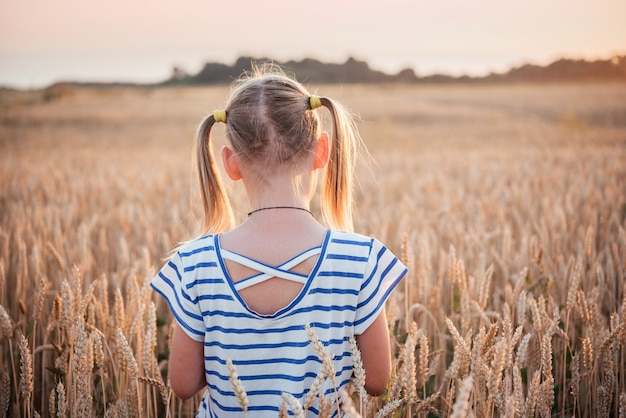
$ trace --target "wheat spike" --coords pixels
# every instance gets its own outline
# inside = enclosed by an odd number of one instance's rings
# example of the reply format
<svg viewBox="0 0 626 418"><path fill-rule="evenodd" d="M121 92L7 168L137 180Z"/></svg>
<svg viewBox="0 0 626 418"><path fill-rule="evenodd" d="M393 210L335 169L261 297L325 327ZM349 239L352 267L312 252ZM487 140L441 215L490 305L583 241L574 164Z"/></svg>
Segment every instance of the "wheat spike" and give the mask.
<svg viewBox="0 0 626 418"><path fill-rule="evenodd" d="M505 339L501 339L497 345L494 357L492 362L487 381L488 396L490 400L494 402L502 412L504 408L502 401L503 399L500 392L500 388L502 382L501 378L506 360L508 343Z"/></svg>
<svg viewBox="0 0 626 418"><path fill-rule="evenodd" d="M105 366L105 358L103 346L102 337L99 333L94 331L90 334L90 338L93 345L94 360L95 364L100 370L100 371L104 370Z"/></svg>
<svg viewBox="0 0 626 418"><path fill-rule="evenodd" d="M363 365L360 351L357 344L355 336L350 336L349 341L351 349L352 358L353 362L353 382L357 389L358 394L361 402L361 412L362 410L362 404L366 401L367 397L367 393L365 389L366 375Z"/></svg>
<svg viewBox="0 0 626 418"><path fill-rule="evenodd" d="M140 381L148 384L157 388L164 402L168 401L167 400L167 394L168 390L165 384L161 378L153 378L145 376L138 376L138 381Z"/></svg>
<svg viewBox="0 0 626 418"><path fill-rule="evenodd" d="M238 376L237 372L233 363L231 359L227 359L227 365L229 373L229 380L233 388L237 398L238 402L244 413L244 415L247 415L248 401L247 395L245 390Z"/></svg>
<svg viewBox="0 0 626 418"><path fill-rule="evenodd" d="M0 416L7 417L10 404L11 388L11 382L9 376L9 372L3 364L0 370L1 379L0 384Z"/></svg>
<svg viewBox="0 0 626 418"><path fill-rule="evenodd" d="M335 373L332 357L324 345L319 339L313 328L311 328L307 323L305 326L308 336L310 342L313 346L318 356L322 360L323 366L323 371L326 376L334 381Z"/></svg>
<svg viewBox="0 0 626 418"><path fill-rule="evenodd" d="M421 386L425 386L428 380L430 371L428 366L429 354L429 347L428 338L425 334L421 332L419 336L419 355L418 370L416 374L420 379Z"/></svg>
<svg viewBox="0 0 626 418"><path fill-rule="evenodd" d="M487 353L492 346L498 330L499 328L497 322L490 325L489 329L486 334L481 346L480 355L483 356Z"/></svg>
<svg viewBox="0 0 626 418"><path fill-rule="evenodd" d="M67 399L65 393L65 386L63 386L63 382L59 382L56 386L57 402L57 418L67 417Z"/></svg>
<svg viewBox="0 0 626 418"><path fill-rule="evenodd" d="M326 378L325 374L320 370L310 387L304 402L304 409L305 411L309 410L314 403L316 398L320 392L320 390Z"/></svg>
<svg viewBox="0 0 626 418"><path fill-rule="evenodd" d="M35 293L35 306L33 310L33 317L35 321L40 321L42 312L45 300L47 293L50 288L50 283L45 276L42 275L36 288Z"/></svg>
<svg viewBox="0 0 626 418"><path fill-rule="evenodd" d="M289 416L288 410L286 404L283 402L282 401L279 407L279 412L278 417L281 418L288 418Z"/></svg>
<svg viewBox="0 0 626 418"><path fill-rule="evenodd" d="M582 338L583 360L583 366L587 371L591 371L593 367L594 356L593 351L593 345L589 337Z"/></svg>
<svg viewBox="0 0 626 418"><path fill-rule="evenodd" d="M34 389L32 357L32 354L29 348L28 343L24 335L21 331L18 331L18 347L20 354L20 392L23 397L28 403Z"/></svg>
<svg viewBox="0 0 626 418"><path fill-rule="evenodd" d="M0 305L0 327L2 330L2 336L7 339L11 339L13 336L13 323L11 319L6 311L2 305Z"/></svg>
<svg viewBox="0 0 626 418"><path fill-rule="evenodd" d="M130 347L125 337L121 328L117 328L117 334L118 348L123 359L122 368L128 372L130 377L135 380L139 377L138 366L136 360Z"/></svg>
<svg viewBox="0 0 626 418"><path fill-rule="evenodd" d="M57 294L53 300L53 316L56 322L58 323L60 322L62 318L63 306L63 301L60 295Z"/></svg>
<svg viewBox="0 0 626 418"><path fill-rule="evenodd" d="M342 402L342 410L344 418L361 418L361 415L357 412L351 397L347 390L344 388L340 388L340 398Z"/></svg>
<svg viewBox="0 0 626 418"><path fill-rule="evenodd" d="M551 340L552 336L550 332L548 332L542 337L541 344L541 366L542 372L546 378L552 374L552 345Z"/></svg>
<svg viewBox="0 0 626 418"><path fill-rule="evenodd" d="M494 268L492 263L485 272L481 283L479 297L479 304L482 310L485 310L490 296L490 288L493 276Z"/></svg>
<svg viewBox="0 0 626 418"><path fill-rule="evenodd" d="M581 262L577 262L573 273L569 290L567 295L566 304L566 309L573 307L576 301L576 297L580 283L582 272L582 267L580 263Z"/></svg>
<svg viewBox="0 0 626 418"><path fill-rule="evenodd" d="M551 408L554 402L554 380L551 373L540 385L539 394L537 404L540 414L544 418L550 418L551 414Z"/></svg>
<svg viewBox="0 0 626 418"><path fill-rule="evenodd" d="M522 378L520 370L517 365L513 365L513 389L514 409L515 417L519 418L523 416L525 412L525 400L523 391L523 387Z"/></svg>
<svg viewBox="0 0 626 418"><path fill-rule="evenodd" d="M115 292L114 311L115 325L120 328L126 329L126 320L124 302L122 294L119 288Z"/></svg>
<svg viewBox="0 0 626 418"><path fill-rule="evenodd" d="M454 404L451 416L449 417L454 418L462 418L467 417L470 405L469 399L472 387L473 381L473 377L470 375L462 381L460 390Z"/></svg>
<svg viewBox="0 0 626 418"><path fill-rule="evenodd" d="M620 396L619 397L619 418L626 418L626 392L621 392Z"/></svg>
<svg viewBox="0 0 626 418"><path fill-rule="evenodd" d="M459 357L457 366L461 372L463 377L467 371L467 366L471 360L471 351L466 341L462 338L457 329L449 318L446 318L445 320L454 342L456 343L455 352L453 363L457 360L456 350L458 349Z"/></svg>
<svg viewBox="0 0 626 418"><path fill-rule="evenodd" d="M404 363L402 369L401 379L402 379L406 401L412 404L416 404L418 399L417 390L417 384L416 373L417 367L415 355L415 351L417 340L417 324L412 321L410 332L406 340L404 350Z"/></svg>
<svg viewBox="0 0 626 418"><path fill-rule="evenodd" d="M321 418L329 418L332 416L333 412L332 408L333 402L332 400L324 396L320 396L318 406L319 406L318 410L319 412L318 417Z"/></svg>
<svg viewBox="0 0 626 418"><path fill-rule="evenodd" d="M127 388L126 399L126 403L129 417L141 417L141 406L139 397L138 384L138 379L132 379L129 383Z"/></svg>
<svg viewBox="0 0 626 418"><path fill-rule="evenodd" d="M62 309L61 322L61 326L66 329L70 329L70 328L74 321L74 313L78 311L73 309L74 305L74 293L71 288L70 284L65 279L61 286L61 303L60 305Z"/></svg>
<svg viewBox="0 0 626 418"><path fill-rule="evenodd" d="M56 389L52 387L49 397L48 406L49 412L49 416L52 417L56 416L56 409L57 411L56 404Z"/></svg>
<svg viewBox="0 0 626 418"><path fill-rule="evenodd" d="M145 373L151 375L155 372L154 368L155 358L154 353L157 343L156 316L156 307L152 301L149 306L148 314L147 327L145 333L145 338L143 354L144 355L143 364Z"/></svg>
<svg viewBox="0 0 626 418"><path fill-rule="evenodd" d="M534 417L537 405L539 400L540 394L540 384L541 372L534 372L532 378L528 391L526 402L526 413L528 417Z"/></svg>
<svg viewBox="0 0 626 418"><path fill-rule="evenodd" d="M604 376L601 382L601 387L605 387L605 393L606 399L599 402L604 404L607 411L610 411L615 389L616 378L615 375L615 369L612 353L609 351L602 353L602 367L604 374Z"/></svg>
<svg viewBox="0 0 626 418"><path fill-rule="evenodd" d="M73 398L72 407L72 416L92 416L92 390L91 392L92 371L94 362L93 357L93 344L85 329L85 324L83 318L79 317L80 318L72 329L72 333L74 336L74 352L72 358L72 367L73 383L72 394Z"/></svg>
<svg viewBox="0 0 626 418"><path fill-rule="evenodd" d="M576 294L577 302L575 306L578 313L581 316L583 324L587 325L590 320L590 314L588 305L586 297L584 291L579 289Z"/></svg>
<svg viewBox="0 0 626 418"><path fill-rule="evenodd" d="M401 399L395 399L386 403L383 408L382 408L376 413L375 418L383 418L387 417L398 409L402 404L403 400Z"/></svg>
<svg viewBox="0 0 626 418"><path fill-rule="evenodd" d="M292 412L294 417L299 418L304 418L305 416L304 410L301 404L293 395L289 393L283 392L281 396L282 400L289 408Z"/></svg>

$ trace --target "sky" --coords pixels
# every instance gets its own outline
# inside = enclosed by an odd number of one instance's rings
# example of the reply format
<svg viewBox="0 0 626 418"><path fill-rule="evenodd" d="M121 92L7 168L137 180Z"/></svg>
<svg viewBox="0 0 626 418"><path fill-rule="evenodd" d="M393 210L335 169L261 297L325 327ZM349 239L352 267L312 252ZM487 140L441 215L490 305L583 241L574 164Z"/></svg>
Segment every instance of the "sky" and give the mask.
<svg viewBox="0 0 626 418"><path fill-rule="evenodd" d="M393 74L404 68L411 68L419 75L438 73L480 75L507 70L525 63L544 65L560 58L603 59L626 54L626 0L381 0L374 2L350 0L319 0L306 2L291 0L243 0L218 2L214 0L112 0L97 2L81 0L0 0L0 85L23 88L43 87L58 81L100 81L155 82L169 78L175 65L195 75L206 62L220 62L231 65L238 56L268 57L279 61L309 57L328 62L340 63L351 57L369 62L370 67Z"/></svg>

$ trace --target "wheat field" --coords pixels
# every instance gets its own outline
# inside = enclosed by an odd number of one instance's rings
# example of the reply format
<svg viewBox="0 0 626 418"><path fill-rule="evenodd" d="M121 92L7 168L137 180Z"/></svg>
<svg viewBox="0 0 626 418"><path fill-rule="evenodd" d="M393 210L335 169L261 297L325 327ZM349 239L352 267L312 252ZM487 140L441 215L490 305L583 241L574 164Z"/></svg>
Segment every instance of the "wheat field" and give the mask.
<svg viewBox="0 0 626 418"><path fill-rule="evenodd" d="M315 92L338 99L359 115L359 130L372 157L359 163L354 229L384 241L411 269L387 305L394 369L385 394L376 398L363 395L358 369L350 391L341 394L345 416L388 417L517 417L626 416L626 85L620 84L546 85L475 85L309 86ZM113 417L194 416L198 399L182 402L169 391L167 376L168 341L172 319L164 303L147 285L169 251L180 241L193 237L200 221L191 156L194 131L204 114L224 105L228 92L225 87L137 89L58 86L44 91L0 91L0 415L16 417L106 416ZM239 218L248 210L239 185L228 183ZM297 417L305 412L285 387L285 407Z"/></svg>

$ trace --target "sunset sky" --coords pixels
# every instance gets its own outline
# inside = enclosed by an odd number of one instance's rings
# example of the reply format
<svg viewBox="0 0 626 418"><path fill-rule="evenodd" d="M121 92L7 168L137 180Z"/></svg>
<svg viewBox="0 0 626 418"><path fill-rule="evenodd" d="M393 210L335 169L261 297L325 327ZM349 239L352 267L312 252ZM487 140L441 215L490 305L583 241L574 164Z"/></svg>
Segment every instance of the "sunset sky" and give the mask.
<svg viewBox="0 0 626 418"><path fill-rule="evenodd" d="M546 64L560 57L598 59L626 53L626 0L535 0L513 1L491 0L444 0L440 1L404 0L363 1L321 0L307 2L280 0L246 0L217 2L212 0L113 0L98 2L79 0L0 0L0 85L20 87L42 87L58 80L151 82L166 79L175 65L195 74L207 60L232 64L239 55L264 56L279 60L309 57L331 62L342 62L350 56L367 61L373 68L393 73L409 66L422 75L436 73L481 75L493 71L499 72L526 63Z"/></svg>

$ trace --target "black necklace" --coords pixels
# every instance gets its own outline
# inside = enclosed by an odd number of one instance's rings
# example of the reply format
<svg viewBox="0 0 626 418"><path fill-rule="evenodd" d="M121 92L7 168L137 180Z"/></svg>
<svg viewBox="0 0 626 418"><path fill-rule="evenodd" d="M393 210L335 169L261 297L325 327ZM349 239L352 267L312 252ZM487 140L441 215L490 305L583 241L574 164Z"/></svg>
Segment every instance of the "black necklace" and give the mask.
<svg viewBox="0 0 626 418"><path fill-rule="evenodd" d="M249 216L256 212L273 209L295 209L305 211L312 215L311 211L305 208L292 206L274 206L272 207L266 207L253 210L247 214L249 218Z"/></svg>

